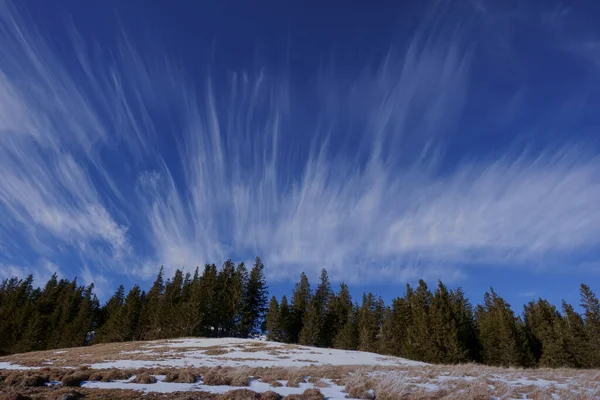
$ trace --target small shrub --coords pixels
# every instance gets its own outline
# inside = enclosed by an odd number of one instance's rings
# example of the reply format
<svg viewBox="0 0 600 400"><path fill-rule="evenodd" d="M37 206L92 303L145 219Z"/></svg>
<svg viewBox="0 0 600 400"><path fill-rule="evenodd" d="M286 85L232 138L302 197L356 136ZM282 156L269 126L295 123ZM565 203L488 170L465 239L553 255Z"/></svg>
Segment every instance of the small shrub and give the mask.
<svg viewBox="0 0 600 400"><path fill-rule="evenodd" d="M117 369L111 369L109 372L105 373L102 379L102 382L106 382L118 380L125 380L129 379L133 375L131 372Z"/></svg>
<svg viewBox="0 0 600 400"><path fill-rule="evenodd" d="M176 372L170 372L168 373L167 373L165 378L164 381L165 382L176 382L179 376L180 375Z"/></svg>
<svg viewBox="0 0 600 400"><path fill-rule="evenodd" d="M260 396L260 400L279 400L283 397L281 395L273 391L267 391Z"/></svg>
<svg viewBox="0 0 600 400"><path fill-rule="evenodd" d="M302 395L304 400L325 400L325 398L323 394L317 389L312 388L314 389L306 389Z"/></svg>
<svg viewBox="0 0 600 400"><path fill-rule="evenodd" d="M203 377L203 383L207 385L216 386L227 385L231 385L231 379L222 368L217 367L212 369L206 373Z"/></svg>
<svg viewBox="0 0 600 400"><path fill-rule="evenodd" d="M90 375L89 380L92 381L101 381L103 378L103 374L100 372L94 372Z"/></svg>
<svg viewBox="0 0 600 400"><path fill-rule="evenodd" d="M57 398L57 400L78 400L84 397L85 396L81 393L74 390L71 390L70 392L64 393Z"/></svg>
<svg viewBox="0 0 600 400"><path fill-rule="evenodd" d="M0 391L0 399L3 400L33 400L29 396L19 393L9 393L2 395Z"/></svg>
<svg viewBox="0 0 600 400"><path fill-rule="evenodd" d="M8 375L4 380L4 384L8 386L14 386L18 385L21 381L22 378L20 374L16 372L13 372Z"/></svg>
<svg viewBox="0 0 600 400"><path fill-rule="evenodd" d="M218 397L218 400L260 400L261 396L260 394L255 392L248 389L238 389L236 390L230 391Z"/></svg>
<svg viewBox="0 0 600 400"><path fill-rule="evenodd" d="M235 370L231 372L230 377L230 385L235 386L248 386L250 382L250 378L247 372L244 368L240 370Z"/></svg>
<svg viewBox="0 0 600 400"><path fill-rule="evenodd" d="M293 374L295 375L291 376L286 385L287 387L291 387L298 388L300 383L304 383L305 381L305 377L299 374Z"/></svg>
<svg viewBox="0 0 600 400"><path fill-rule="evenodd" d="M195 383L197 380L197 376L196 378L195 374L190 371L182 371L182 372L178 374L178 376L176 380L176 382L181 383Z"/></svg>
<svg viewBox="0 0 600 400"><path fill-rule="evenodd" d="M82 382L88 380L91 374L89 372L83 371L77 371L65 376L61 381L62 386L73 387L80 386Z"/></svg>
<svg viewBox="0 0 600 400"><path fill-rule="evenodd" d="M210 356L216 356L220 355L227 354L229 351L225 349L209 349L205 351L204 350L204 354Z"/></svg>
<svg viewBox="0 0 600 400"><path fill-rule="evenodd" d="M136 376L134 380L135 383L144 384L152 384L156 383L156 378L153 376L146 373L144 373Z"/></svg>
<svg viewBox="0 0 600 400"><path fill-rule="evenodd" d="M48 381L48 376L44 376L36 374L24 376L21 382L21 386L26 387L40 387L45 385L49 380Z"/></svg>

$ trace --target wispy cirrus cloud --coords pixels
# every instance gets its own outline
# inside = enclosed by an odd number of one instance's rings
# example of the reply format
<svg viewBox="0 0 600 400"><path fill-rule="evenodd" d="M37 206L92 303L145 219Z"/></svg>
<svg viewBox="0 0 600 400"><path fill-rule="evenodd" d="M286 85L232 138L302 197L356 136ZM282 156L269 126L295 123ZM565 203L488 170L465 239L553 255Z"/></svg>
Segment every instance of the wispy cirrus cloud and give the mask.
<svg viewBox="0 0 600 400"><path fill-rule="evenodd" d="M28 265L69 256L76 261L63 273L78 273L85 282L108 288L112 276L151 277L162 263L169 270L232 258L248 259L261 254L273 279L291 280L303 270L314 276L325 266L333 279L359 282L412 280L421 277L461 280L471 266L506 265L516 269L533 264L549 270L576 257L578 262L599 248L600 233L600 160L576 147L480 157L473 161L447 162L443 146L458 133L472 82L472 49L462 36L420 31L402 53L394 52L380 65L341 82L325 74L299 96L291 82L264 71L230 74L226 84L210 74L202 86L173 63L148 57L125 34L110 58L93 60L75 24L70 32L76 61L67 62L53 51L47 36L26 23L9 4L2 15L0 54L0 246L9 249L0 260L11 274L31 267L15 267L15 259L28 254ZM306 120L307 101L319 109Z"/></svg>

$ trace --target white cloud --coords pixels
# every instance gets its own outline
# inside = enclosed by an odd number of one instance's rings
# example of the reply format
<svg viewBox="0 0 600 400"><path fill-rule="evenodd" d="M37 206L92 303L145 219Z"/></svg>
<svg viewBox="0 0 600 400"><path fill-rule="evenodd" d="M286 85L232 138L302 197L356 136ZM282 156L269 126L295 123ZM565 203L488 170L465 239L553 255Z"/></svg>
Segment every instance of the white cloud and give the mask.
<svg viewBox="0 0 600 400"><path fill-rule="evenodd" d="M79 272L86 283L95 282L99 291L108 290L106 271L150 278L162 263L168 270L237 257L243 259L262 256L273 279L296 279L301 269L314 276L325 266L333 279L354 282L413 280L420 277L460 280L468 273L469 264L493 265L504 264L517 268L537 262L543 269L600 246L600 191L600 160L576 149L484 159L441 169L443 156L435 152L453 133L468 95L471 61L457 34L447 39L421 32L403 54L392 55L378 68L344 83L323 76L317 89L305 96L324 112L311 121L302 120L303 104L289 86L266 72L234 74L226 90L209 79L206 91L197 94L186 75L170 63L156 63L137 53L127 36L108 69L88 57L84 39L72 32L79 64L71 72L45 44L43 35L29 28L10 8L1 21L0 56L4 60L0 73L0 244L9 243L12 252L32 253L48 259L63 251L75 254L84 266ZM340 135L359 147L339 145ZM160 138L177 143L173 148L158 143ZM24 273L27 268L7 267L5 271ZM23 235L26 243L14 243Z"/></svg>

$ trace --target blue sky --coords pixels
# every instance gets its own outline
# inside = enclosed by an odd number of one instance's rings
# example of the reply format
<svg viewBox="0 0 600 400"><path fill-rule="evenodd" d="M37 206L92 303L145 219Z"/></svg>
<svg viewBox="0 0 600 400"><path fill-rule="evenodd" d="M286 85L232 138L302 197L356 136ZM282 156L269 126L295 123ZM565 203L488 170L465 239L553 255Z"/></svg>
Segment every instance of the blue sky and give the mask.
<svg viewBox="0 0 600 400"><path fill-rule="evenodd" d="M118 284L148 286L162 264L169 275L177 268L191 269L210 261L264 259L273 294L289 291L302 270L314 281L324 266L334 282L347 281L355 291L372 290L389 299L403 293L405 284L423 278L434 285L437 279L465 289L475 303L491 285L517 307L537 296L578 303L578 283L585 282L600 291L600 144L598 140L600 87L600 5L593 1L400 1L364 2L126 1L0 2L0 277L33 273L42 281L52 273L94 284L104 301Z"/></svg>

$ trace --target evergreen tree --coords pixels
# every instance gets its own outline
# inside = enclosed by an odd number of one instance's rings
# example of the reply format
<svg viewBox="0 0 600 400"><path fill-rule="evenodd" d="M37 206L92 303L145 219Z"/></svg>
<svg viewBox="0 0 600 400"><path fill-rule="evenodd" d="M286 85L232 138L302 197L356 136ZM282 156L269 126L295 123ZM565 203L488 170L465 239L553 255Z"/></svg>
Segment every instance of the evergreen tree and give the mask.
<svg viewBox="0 0 600 400"><path fill-rule="evenodd" d="M406 298L410 307L411 315L410 319L411 323L408 327L406 333L408 346L405 349L409 358L429 362L434 362L435 356L434 349L434 345L430 334L431 330L429 318L429 312L432 295L424 281L420 280L416 290L413 291L409 284L407 285Z"/></svg>
<svg viewBox="0 0 600 400"><path fill-rule="evenodd" d="M516 318L509 305L491 289L490 293L485 292L484 301L484 305L478 305L476 313L476 322L481 344L482 354L482 360L486 365L503 366L518 366L523 364L526 357L523 350L523 346Z"/></svg>
<svg viewBox="0 0 600 400"><path fill-rule="evenodd" d="M120 311L121 315L120 320L122 321L122 325L120 328L120 338L124 341L132 341L136 340L140 337L139 326L140 317L142 309L143 299L144 295L138 285L134 285L125 299L124 304Z"/></svg>
<svg viewBox="0 0 600 400"><path fill-rule="evenodd" d="M291 312L288 304L287 297L284 295L279 306L280 311L280 315L281 333L280 341L285 343L289 343L290 337L289 339L290 324Z"/></svg>
<svg viewBox="0 0 600 400"><path fill-rule="evenodd" d="M141 338L145 340L151 340L161 338L161 307L165 289L164 280L164 269L162 265L156 279L144 299L140 317L140 326Z"/></svg>
<svg viewBox="0 0 600 400"><path fill-rule="evenodd" d="M271 341L281 341L282 337L281 333L282 331L281 317L279 304L275 296L272 296L269 304L269 308L266 315L266 319L267 339Z"/></svg>
<svg viewBox="0 0 600 400"><path fill-rule="evenodd" d="M289 339L290 343L298 343L299 341L300 333L304 324L304 318L307 311L312 296L309 282L306 275L303 271L300 276L300 280L296 285L293 291L292 297L290 329Z"/></svg>
<svg viewBox="0 0 600 400"><path fill-rule="evenodd" d="M266 311L268 291L266 281L264 274L264 266L259 257L256 257L254 265L252 269L244 291L244 300L241 313L242 315L240 327L240 336L245 337L254 336L262 331L261 326Z"/></svg>
<svg viewBox="0 0 600 400"><path fill-rule="evenodd" d="M299 344L307 346L317 346L322 326L322 322L318 303L313 298L310 303L308 309L303 318L303 325L299 339Z"/></svg>
<svg viewBox="0 0 600 400"><path fill-rule="evenodd" d="M591 288L585 284L581 284L580 292L581 296L581 306L584 310L585 324L586 333L589 340L588 348L591 352L590 359L590 366L595 368L600 366L600 303Z"/></svg>
<svg viewBox="0 0 600 400"><path fill-rule="evenodd" d="M356 350L358 347L358 335L359 337L357 319L358 307L353 305L346 317L345 321L341 328L338 332L334 339L334 347L336 348L350 350Z"/></svg>
<svg viewBox="0 0 600 400"><path fill-rule="evenodd" d="M370 352L375 352L377 348L377 341L378 327L376 314L375 310L376 306L375 296L371 293L367 294L363 294L362 303L357 315L358 341L358 350Z"/></svg>
<svg viewBox="0 0 600 400"><path fill-rule="evenodd" d="M593 354L590 350L589 340L584 321L579 314L575 312L574 307L563 300L562 304L562 308L564 315L562 327L562 334L571 360L575 368L591 368L593 361L590 356Z"/></svg>
<svg viewBox="0 0 600 400"><path fill-rule="evenodd" d="M327 346L331 340L330 340L327 327L324 324L329 305L332 294L331 287L326 269L322 269L320 281L314 296L311 299L308 311L304 319L304 324L300 334L300 343L306 345L315 345L323 347Z"/></svg>
<svg viewBox="0 0 600 400"><path fill-rule="evenodd" d="M340 283L340 289L337 295L332 295L332 299L330 301L330 306L327 312L325 326L328 331L327 342L327 346L335 346L335 342L346 323L352 316L352 310L353 308L352 301L348 286L344 283Z"/></svg>
<svg viewBox="0 0 600 400"><path fill-rule="evenodd" d="M450 297L453 317L456 321L458 332L458 340L463 351L466 356L466 360L471 361L480 361L480 346L476 330L473 309L472 305L466 297L461 287L451 291Z"/></svg>
<svg viewBox="0 0 600 400"><path fill-rule="evenodd" d="M408 339L408 328L411 324L411 311L409 303L406 298L397 298L392 301L392 305L385 312L382 327L382 345L381 349L382 353L396 356L407 357L410 352L410 343Z"/></svg>
<svg viewBox="0 0 600 400"><path fill-rule="evenodd" d="M540 367L572 366L573 364L567 349L567 344L563 337L563 332L562 328L563 324L562 317L556 308L545 300L540 299L536 302L531 302L524 307L524 321L526 330L529 335L528 340L530 349L535 361Z"/></svg>
<svg viewBox="0 0 600 400"><path fill-rule="evenodd" d="M454 309L451 300L451 294L443 283L439 280L437 289L431 301L429 320L431 332L431 337L433 346L432 351L432 361L438 363L451 364L463 362L467 361L468 351L461 343L457 315L455 315Z"/></svg>

